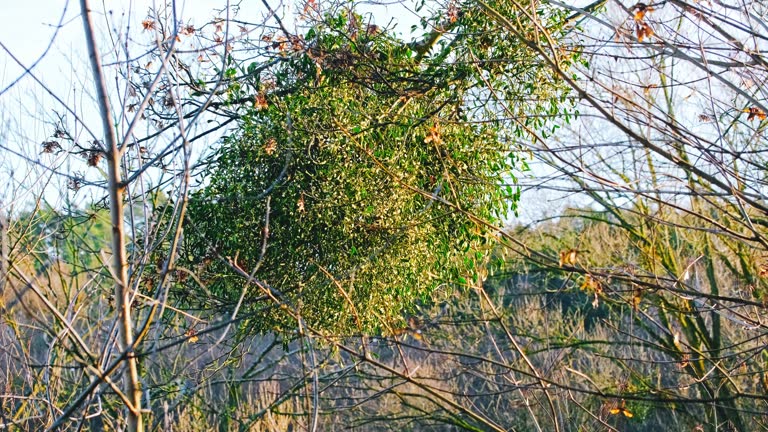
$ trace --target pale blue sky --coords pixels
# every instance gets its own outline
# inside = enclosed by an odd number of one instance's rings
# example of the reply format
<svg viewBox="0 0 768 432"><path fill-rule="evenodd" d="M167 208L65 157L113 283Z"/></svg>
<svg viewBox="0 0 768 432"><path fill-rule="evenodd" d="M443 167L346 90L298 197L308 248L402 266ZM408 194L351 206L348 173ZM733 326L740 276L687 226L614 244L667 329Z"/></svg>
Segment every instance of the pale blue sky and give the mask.
<svg viewBox="0 0 768 432"><path fill-rule="evenodd" d="M42 56L55 34L55 39L48 52L33 70L34 76L67 105L74 108L96 134L101 134L101 127L90 100L94 87L90 79L90 67L85 52L83 23L80 14L80 2L76 0L36 0L18 1L0 0L3 4L1 10L0 42L6 49L0 48L0 92L4 91L23 74L23 68L18 65L11 55L29 67ZM40 143L51 138L54 111L63 113L64 109L28 74L0 96L0 122L4 123L0 136L3 145L42 164L29 166L7 151L0 151L0 176L8 181L0 181L0 201L28 202L33 200L45 189L44 197L53 205L60 205L66 180L59 177L48 183L50 171L42 165L65 172L77 171L82 161L65 159L65 155L55 158L49 155L40 155ZM132 27L131 36L135 40L144 40L141 24L151 6L162 7L163 1L143 0L103 1L91 0L95 21L105 39L109 27L117 28L119 32L124 32L128 24ZM181 18L202 24L214 16L213 8L220 8L226 5L226 0L187 1L179 0L177 4ZM78 201L96 199L80 193ZM104 42L100 47L103 53L110 45Z"/></svg>

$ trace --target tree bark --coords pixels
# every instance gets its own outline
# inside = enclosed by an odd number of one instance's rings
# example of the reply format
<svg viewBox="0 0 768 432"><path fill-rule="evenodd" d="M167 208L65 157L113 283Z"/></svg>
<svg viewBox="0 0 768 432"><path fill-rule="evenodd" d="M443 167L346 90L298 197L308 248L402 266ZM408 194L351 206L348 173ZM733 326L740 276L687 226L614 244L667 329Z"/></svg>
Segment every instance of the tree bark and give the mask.
<svg viewBox="0 0 768 432"><path fill-rule="evenodd" d="M122 153L112 121L113 117L107 93L106 84L100 57L95 39L94 29L88 0L81 0L81 10L93 76L97 92L96 99L98 104L104 131L104 140L103 149L108 165L108 183L110 210L112 229L112 273L114 280L115 301L118 321L119 341L118 346L122 352L127 350L126 365L123 375L125 392L132 406L128 406L127 430L131 432L142 432L144 428L141 416L141 393L136 356L133 350L134 339L130 305L131 299L128 281L128 268L123 217L123 206L125 187L121 178L120 162Z"/></svg>
<svg viewBox="0 0 768 432"><path fill-rule="evenodd" d="M5 292L6 281L8 274L9 251L8 234L9 225L8 227L9 219L7 215L7 211L3 208L0 202L0 300Z"/></svg>

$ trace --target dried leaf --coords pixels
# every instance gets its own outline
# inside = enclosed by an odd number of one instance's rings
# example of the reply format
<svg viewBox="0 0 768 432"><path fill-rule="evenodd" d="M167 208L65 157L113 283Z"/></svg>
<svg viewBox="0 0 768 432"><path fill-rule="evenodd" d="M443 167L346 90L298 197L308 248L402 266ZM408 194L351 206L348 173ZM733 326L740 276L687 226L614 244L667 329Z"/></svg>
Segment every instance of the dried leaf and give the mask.
<svg viewBox="0 0 768 432"><path fill-rule="evenodd" d="M180 270L176 270L174 273L174 276L177 282L182 283L186 282L189 276L189 274L184 271Z"/></svg>
<svg viewBox="0 0 768 432"><path fill-rule="evenodd" d="M747 121L751 121L756 118L760 120L765 120L766 118L766 113L759 108L757 107L751 107L749 108L744 110L744 112L748 113Z"/></svg>
<svg viewBox="0 0 768 432"><path fill-rule="evenodd" d="M90 150L87 154L87 162L88 166L95 167L96 167L101 160L103 153L99 150Z"/></svg>
<svg viewBox="0 0 768 432"><path fill-rule="evenodd" d="M369 37L373 37L381 33L381 29L376 25L372 24L369 24L366 28L366 35Z"/></svg>
<svg viewBox="0 0 768 432"><path fill-rule="evenodd" d="M156 28L156 22L150 19L146 19L142 21L142 26L144 31L149 30L155 30Z"/></svg>
<svg viewBox="0 0 768 432"><path fill-rule="evenodd" d="M637 310L642 298L642 290L640 287L636 287L633 292L632 303L633 308L636 312Z"/></svg>
<svg viewBox="0 0 768 432"><path fill-rule="evenodd" d="M69 179L67 183L67 187L75 192L82 188L84 180L82 174L79 173L75 173L75 175Z"/></svg>
<svg viewBox="0 0 768 432"><path fill-rule="evenodd" d="M416 317L412 316L410 316L407 321L408 325L408 326L411 330L415 330L419 329L421 325L419 321Z"/></svg>
<svg viewBox="0 0 768 432"><path fill-rule="evenodd" d="M56 141L51 140L53 141L47 141L42 143L42 147L43 147L42 153L52 153L55 151L60 151L61 149L61 145Z"/></svg>
<svg viewBox="0 0 768 432"><path fill-rule="evenodd" d="M424 142L425 144L433 143L438 145L443 143L440 133L439 125L437 123L430 127L427 137L425 137Z"/></svg>
<svg viewBox="0 0 768 432"><path fill-rule="evenodd" d="M639 42L642 42L646 38L650 38L654 33L650 26L644 22L637 22L636 31L637 37Z"/></svg>
<svg viewBox="0 0 768 432"><path fill-rule="evenodd" d="M446 15L450 23L454 23L458 20L459 16L459 10L455 2L451 2L448 7Z"/></svg>
<svg viewBox="0 0 768 432"><path fill-rule="evenodd" d="M276 150L277 146L277 142L275 138L271 137L267 141L265 145L264 150L267 155L272 155Z"/></svg>
<svg viewBox="0 0 768 432"><path fill-rule="evenodd" d="M762 278L767 278L768 276L768 266L763 265L760 269L759 268L758 275Z"/></svg>
<svg viewBox="0 0 768 432"><path fill-rule="evenodd" d="M172 94L166 94L163 100L163 103L164 107L169 108L173 107L175 104L175 100Z"/></svg>
<svg viewBox="0 0 768 432"><path fill-rule="evenodd" d="M580 288L580 289L589 293L602 293L602 287L599 281L592 277L592 276L588 274L584 276L584 280Z"/></svg>
<svg viewBox="0 0 768 432"><path fill-rule="evenodd" d="M306 14L311 10L317 11L317 5L316 0L307 0L305 3L303 10L303 13Z"/></svg>
<svg viewBox="0 0 768 432"><path fill-rule="evenodd" d="M254 95L253 107L258 111L264 110L265 109L269 107L268 102L265 95L261 93L260 93L255 96Z"/></svg>
<svg viewBox="0 0 768 432"><path fill-rule="evenodd" d="M643 3L638 3L633 6L632 10L634 10L634 21L642 21L647 13L654 11L654 8Z"/></svg>
<svg viewBox="0 0 768 432"><path fill-rule="evenodd" d="M221 18L218 18L214 20L215 33L216 32L222 32L225 21Z"/></svg>
<svg viewBox="0 0 768 432"><path fill-rule="evenodd" d="M395 336L399 336L404 334L407 332L407 328L403 327L404 328L397 328L393 330L392 331L392 335Z"/></svg>
<svg viewBox="0 0 768 432"><path fill-rule="evenodd" d="M276 40L276 41L272 43L270 47L273 49L276 49L281 52L285 51L285 50L287 46L288 39L283 36L279 36Z"/></svg>
<svg viewBox="0 0 768 432"><path fill-rule="evenodd" d="M302 38L298 36L294 36L290 38L291 45L291 49L296 52L302 51L304 48L304 42Z"/></svg>
<svg viewBox="0 0 768 432"><path fill-rule="evenodd" d="M195 343L199 341L199 337L197 336L197 332L194 328L190 328L185 332L184 336L188 338L188 342L191 343Z"/></svg>
<svg viewBox="0 0 768 432"><path fill-rule="evenodd" d="M196 31L195 27L192 25L183 26L179 33L185 36L193 36Z"/></svg>
<svg viewBox="0 0 768 432"><path fill-rule="evenodd" d="M562 267L566 265L572 266L575 265L578 257L578 250L574 249L570 249L568 250L564 250L560 252L559 257L559 266Z"/></svg>
<svg viewBox="0 0 768 432"><path fill-rule="evenodd" d="M622 414L626 417L628 418L632 418L633 414L627 409L626 408L626 404L625 400L622 399L621 404L615 407L610 410L610 413L614 415L621 413Z"/></svg>
<svg viewBox="0 0 768 432"><path fill-rule="evenodd" d="M762 257L757 260L756 265L757 263L758 275L762 278L767 278L768 276L768 260L766 257Z"/></svg>

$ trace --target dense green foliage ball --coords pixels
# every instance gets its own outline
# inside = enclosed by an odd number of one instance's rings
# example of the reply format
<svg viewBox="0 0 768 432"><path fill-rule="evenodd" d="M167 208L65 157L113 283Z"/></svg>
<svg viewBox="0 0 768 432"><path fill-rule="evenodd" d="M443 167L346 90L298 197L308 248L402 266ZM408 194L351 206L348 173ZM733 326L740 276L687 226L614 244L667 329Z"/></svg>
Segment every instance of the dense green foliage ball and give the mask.
<svg viewBox="0 0 768 432"><path fill-rule="evenodd" d="M495 223L502 221L517 196L517 188L500 186L511 179L516 159L501 121L483 122L477 104L489 92L480 85L492 70L505 78L499 64L463 61L473 56L494 54L471 51L478 41L458 36L428 54L414 52L408 45L382 31L374 31L359 24L361 17L349 18L343 13L313 27L303 39L304 51L287 56L277 67L253 77L254 105L241 120L238 132L225 139L209 160L203 175L207 184L191 196L183 254L198 270L210 293L231 306L243 292L248 280L229 266L233 263L249 274L258 266L245 298L245 313L254 313L247 329L256 331L297 329L296 313L310 326L346 333L372 332L397 321L419 300L428 300L437 287L472 283L494 236L480 220ZM265 308L265 288L273 291L272 307ZM505 83L504 88L527 93L529 88ZM466 17L467 28L477 28L477 18ZM268 237L263 248L268 218Z"/></svg>

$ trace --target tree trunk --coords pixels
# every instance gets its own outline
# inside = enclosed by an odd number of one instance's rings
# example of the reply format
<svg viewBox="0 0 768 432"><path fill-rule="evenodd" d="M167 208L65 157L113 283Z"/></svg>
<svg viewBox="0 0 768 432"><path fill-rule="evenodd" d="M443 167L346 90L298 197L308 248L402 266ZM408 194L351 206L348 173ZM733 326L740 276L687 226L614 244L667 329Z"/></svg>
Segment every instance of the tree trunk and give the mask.
<svg viewBox="0 0 768 432"><path fill-rule="evenodd" d="M96 85L98 104L104 131L104 140L103 148L108 165L108 183L112 233L112 273L114 280L114 285L119 335L119 347L121 352L126 352L126 365L123 376L126 396L131 405L128 409L127 430L131 432L143 432L143 425L141 415L141 394L136 356L133 350L134 339L130 305L131 299L128 283L128 268L123 219L123 202L126 188L121 179L120 163L122 152L118 142L115 129L112 123L112 115L106 88L106 83L95 38L88 0L81 0L81 10L94 80Z"/></svg>

